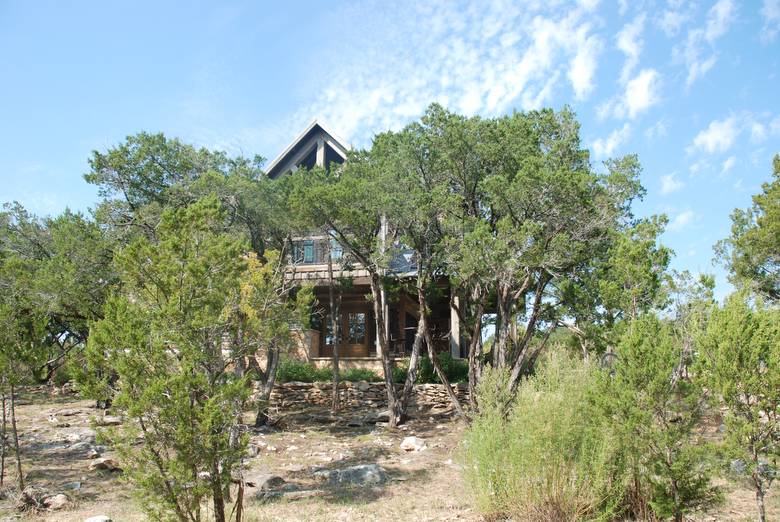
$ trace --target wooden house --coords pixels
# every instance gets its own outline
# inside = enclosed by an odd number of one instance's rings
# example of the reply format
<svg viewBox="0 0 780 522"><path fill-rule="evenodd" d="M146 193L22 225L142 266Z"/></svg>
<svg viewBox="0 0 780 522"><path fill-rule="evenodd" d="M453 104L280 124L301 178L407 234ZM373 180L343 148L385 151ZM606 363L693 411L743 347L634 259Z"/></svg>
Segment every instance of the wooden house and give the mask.
<svg viewBox="0 0 780 522"><path fill-rule="evenodd" d="M334 278L347 278L351 285L341 290L341 301L338 319L341 333L339 348L340 367L346 369L354 367L381 370L380 356L367 271L358 264L342 263L343 250L335 241L324 235L309 235L293 239L292 263L288 270L289 277L314 284L316 301L312 313L310 329L301 332L298 356L323 367L332 364L333 345L328 294L328 254L333 258ZM349 145L315 119L267 167L267 173L272 179L303 168L346 162ZM396 359L408 357L412 348L419 315L416 297L400 291L388 304L384 314L391 356ZM431 321L436 351L449 351L454 358L464 357L460 334L458 315L450 306L449 284L445 278L439 282L440 291L431 309ZM390 264L389 274L402 279L414 276L411 252L400 252Z"/></svg>

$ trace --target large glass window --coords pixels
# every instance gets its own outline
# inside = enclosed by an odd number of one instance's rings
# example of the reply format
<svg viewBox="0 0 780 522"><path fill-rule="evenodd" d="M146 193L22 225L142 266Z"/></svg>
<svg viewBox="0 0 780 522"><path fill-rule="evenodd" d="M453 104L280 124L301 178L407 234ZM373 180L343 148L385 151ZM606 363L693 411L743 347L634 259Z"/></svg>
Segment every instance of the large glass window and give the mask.
<svg viewBox="0 0 780 522"><path fill-rule="evenodd" d="M303 263L314 263L314 244L313 240L307 240L303 242Z"/></svg>
<svg viewBox="0 0 780 522"><path fill-rule="evenodd" d="M359 313L348 313L348 338L350 344L365 344L366 334L366 314L361 312Z"/></svg>
<svg viewBox="0 0 780 522"><path fill-rule="evenodd" d="M343 255L343 251L341 246L335 239L331 239L330 242L331 259L334 261L340 261Z"/></svg>

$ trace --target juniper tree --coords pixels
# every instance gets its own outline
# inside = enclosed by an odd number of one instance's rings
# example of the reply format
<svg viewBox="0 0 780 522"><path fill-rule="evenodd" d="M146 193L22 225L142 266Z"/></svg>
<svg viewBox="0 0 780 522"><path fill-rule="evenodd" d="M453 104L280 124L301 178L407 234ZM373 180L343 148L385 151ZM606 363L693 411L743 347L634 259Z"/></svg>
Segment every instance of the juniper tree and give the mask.
<svg viewBox="0 0 780 522"><path fill-rule="evenodd" d="M634 499L635 516L642 516L642 499L646 499L653 512L659 517L682 521L687 513L708 506L719 499L719 492L710 484L711 466L706 445L697 431L705 406L703 391L700 381L677 377L678 364L686 354L671 325L663 322L652 314L643 314L629 323L617 346L617 358L609 370L602 372L600 385L591 397L598 410L607 416L621 448L616 469L624 468Z"/></svg>
<svg viewBox="0 0 780 522"><path fill-rule="evenodd" d="M730 295L722 306L714 305L705 330L698 339L697 346L700 353L700 363L697 369L705 377L707 387L715 394L716 404L725 404L725 448L730 458L745 465L745 473L754 489L759 520L766 520L764 498L778 472L780 457L780 310L766 306L759 301L752 306L745 292Z"/></svg>
<svg viewBox="0 0 780 522"><path fill-rule="evenodd" d="M249 392L246 381L231 371L232 356L222 352L243 322L237 311L241 298L241 276L246 271L245 245L223 231L223 217L213 197L184 208L163 211L154 242L139 236L117 255L116 263L123 282L122 292L107 300L103 319L94 324L89 341L90 360L108 368L116 375L114 405L130 421L110 436L117 444L128 477L136 487L145 510L155 519L202 520L202 503L210 498L216 520L225 521L225 491L244 451L245 439L235 439L239 417ZM109 385L103 373L103 386Z"/></svg>
<svg viewBox="0 0 780 522"><path fill-rule="evenodd" d="M780 301L780 155L776 155L773 160L773 181L762 184L762 192L753 196L753 205L746 210L736 209L731 216L732 224L730 237L718 243L715 250L720 260L730 271L730 279L735 285L756 292L767 300Z"/></svg>

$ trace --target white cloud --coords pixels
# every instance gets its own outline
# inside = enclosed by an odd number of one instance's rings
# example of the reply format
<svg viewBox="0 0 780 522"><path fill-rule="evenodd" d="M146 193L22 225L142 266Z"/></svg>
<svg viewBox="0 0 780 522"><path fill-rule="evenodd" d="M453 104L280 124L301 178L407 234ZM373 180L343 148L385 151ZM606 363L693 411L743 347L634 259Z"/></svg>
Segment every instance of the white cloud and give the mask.
<svg viewBox="0 0 780 522"><path fill-rule="evenodd" d="M660 86L659 72L654 69L643 69L638 75L626 84L624 103L629 117L633 118L639 113L644 111L659 101L658 91Z"/></svg>
<svg viewBox="0 0 780 522"><path fill-rule="evenodd" d="M689 170L694 176L701 172L706 170L710 168L709 162L705 159L700 159L689 166Z"/></svg>
<svg viewBox="0 0 780 522"><path fill-rule="evenodd" d="M683 24L690 18L685 14L678 10L670 9L666 9L658 20L657 22L660 27L668 37L673 37L679 32Z"/></svg>
<svg viewBox="0 0 780 522"><path fill-rule="evenodd" d="M598 56L601 52L603 47L601 39L594 35L584 38L585 39L570 62L567 75L578 100L584 99L594 88L593 78L597 67Z"/></svg>
<svg viewBox="0 0 780 522"><path fill-rule="evenodd" d="M713 120L706 129L699 132L694 139L692 147L710 153L727 151L733 144L740 130L737 124L737 118L732 116L722 120Z"/></svg>
<svg viewBox="0 0 780 522"><path fill-rule="evenodd" d="M761 33L761 38L764 43L769 43L773 41L780 30L780 0L764 0L762 8L760 12L764 22Z"/></svg>
<svg viewBox="0 0 780 522"><path fill-rule="evenodd" d="M603 102L597 108L597 118L601 121L611 115L620 119L628 117L632 119L660 101L660 89L661 85L660 74L657 70L650 68L641 70L635 77L626 82L622 93Z"/></svg>
<svg viewBox="0 0 780 522"><path fill-rule="evenodd" d="M705 39L711 43L718 38L724 35L727 31L729 27L734 21L736 13L736 7L733 0L719 0L709 11L706 23L705 35Z"/></svg>
<svg viewBox="0 0 780 522"><path fill-rule="evenodd" d="M661 177L661 194L666 195L677 191L683 188L685 184L681 181L677 179L675 173L669 174Z"/></svg>
<svg viewBox="0 0 780 522"><path fill-rule="evenodd" d="M570 97L562 89L569 87L577 100L584 100L594 91L598 78L599 58L604 48L604 38L597 33L604 22L593 10L598 2L587 0L564 10L558 2L534 1L523 3L500 0L485 2L472 1L462 4L439 0L417 3L401 10L391 4L351 4L330 14L335 23L346 19L365 21L343 29L337 41L312 52L311 85L317 85L309 103L301 107L289 120L290 136L315 115L329 121L336 131L353 139L358 146L365 145L374 132L398 128L420 114L430 102L437 101L465 115L500 115L513 108L528 110Z"/></svg>
<svg viewBox="0 0 780 522"><path fill-rule="evenodd" d="M631 22L625 25L617 35L616 38L618 49L624 53L626 57L625 63L621 71L620 82L625 83L631 75L638 62L644 43L641 37L645 22L645 14L640 14Z"/></svg>
<svg viewBox="0 0 780 522"><path fill-rule="evenodd" d="M734 156L730 156L723 162L721 170L721 175L724 175L728 173L736 164L736 157Z"/></svg>
<svg viewBox="0 0 780 522"><path fill-rule="evenodd" d="M708 72L717 63L717 53L713 48L715 41L726 34L736 17L736 7L732 0L719 0L708 12L704 26L689 30L684 46L675 48L674 53L675 57L685 63L688 73L685 86L689 87Z"/></svg>
<svg viewBox="0 0 780 522"><path fill-rule="evenodd" d="M766 139L767 133L767 128L762 123L758 122L752 122L750 129L751 133L751 140L755 143L760 143Z"/></svg>
<svg viewBox="0 0 780 522"><path fill-rule="evenodd" d="M626 142L631 133L631 129L628 123L625 123L622 128L615 130L606 137L597 139L593 142L592 147L594 154L596 158L606 158L611 157L614 153L622 144Z"/></svg>
<svg viewBox="0 0 780 522"><path fill-rule="evenodd" d="M664 119L660 119L645 130L645 136L649 139L666 136L668 128L666 123Z"/></svg>
<svg viewBox="0 0 780 522"><path fill-rule="evenodd" d="M693 220L695 216L694 211L688 210L678 214L671 222L668 227L669 230L673 232L678 232L682 230L690 224Z"/></svg>

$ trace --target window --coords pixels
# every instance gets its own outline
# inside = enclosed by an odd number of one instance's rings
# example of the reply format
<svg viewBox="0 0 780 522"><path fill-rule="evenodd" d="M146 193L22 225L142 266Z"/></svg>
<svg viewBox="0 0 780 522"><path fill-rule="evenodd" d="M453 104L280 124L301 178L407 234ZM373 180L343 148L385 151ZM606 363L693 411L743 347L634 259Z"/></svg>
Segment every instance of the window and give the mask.
<svg viewBox="0 0 780 522"><path fill-rule="evenodd" d="M314 244L313 240L304 240L303 243L303 263L308 263L310 264L314 262Z"/></svg>
<svg viewBox="0 0 780 522"><path fill-rule="evenodd" d="M340 261L343 255L343 251L341 246L335 239L331 239L330 242L331 259L334 261Z"/></svg>
<svg viewBox="0 0 780 522"><path fill-rule="evenodd" d="M361 312L359 313L348 313L348 339L350 344L365 344L366 332L366 314Z"/></svg>

